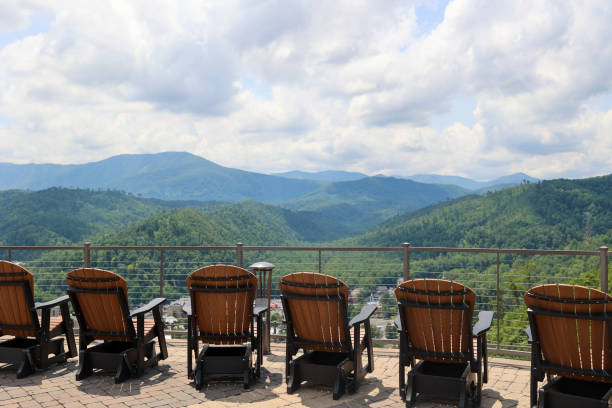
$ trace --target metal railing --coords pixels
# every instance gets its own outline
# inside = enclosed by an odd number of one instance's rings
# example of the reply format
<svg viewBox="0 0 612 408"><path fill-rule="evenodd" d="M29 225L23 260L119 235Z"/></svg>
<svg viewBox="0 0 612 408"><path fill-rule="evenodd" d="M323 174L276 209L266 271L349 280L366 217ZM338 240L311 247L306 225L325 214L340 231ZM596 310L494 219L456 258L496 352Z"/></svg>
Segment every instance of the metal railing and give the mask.
<svg viewBox="0 0 612 408"><path fill-rule="evenodd" d="M610 253L605 245L594 251L484 248L416 247L406 243L396 247L298 247L246 246L241 243L231 246L95 246L88 242L81 246L0 246L0 259L4 250L8 260L21 261L35 274L36 296L41 292L48 295L66 292L65 275L69 270L80 267L99 267L120 273L128 281L129 295L132 304L143 303L153 296L164 296L172 300L188 296L185 279L190 272L206 264L223 263L245 266L258 261L268 261L277 265L272 275L274 297L278 296L277 283L281 276L297 271L318 272L340 277L360 293L352 292L355 300L367 301L364 294L381 298L401 281L414 277L441 277L468 283L478 295L476 310L495 310L494 326L489 336L489 351L511 354L523 354L527 352L526 339L522 331L527 323L522 297L529 287L542 283L572 283L576 277L533 268L531 260L536 257L584 257L584 268L593 272L589 284L608 292L609 262ZM380 342L397 344L397 339L379 339ZM433 266L432 259L442 265Z"/></svg>

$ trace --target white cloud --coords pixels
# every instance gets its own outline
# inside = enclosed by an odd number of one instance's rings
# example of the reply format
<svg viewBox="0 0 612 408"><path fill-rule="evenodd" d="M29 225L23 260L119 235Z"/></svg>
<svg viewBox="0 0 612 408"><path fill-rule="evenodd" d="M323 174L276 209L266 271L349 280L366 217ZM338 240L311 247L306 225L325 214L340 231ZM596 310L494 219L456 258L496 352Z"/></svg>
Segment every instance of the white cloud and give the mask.
<svg viewBox="0 0 612 408"><path fill-rule="evenodd" d="M608 173L612 170L611 112L589 106L589 100L612 93L612 44L612 12L606 0L582 2L454 0L447 5L442 23L424 36L418 28L430 25L416 18L415 3L358 1L316 2L275 0L211 2L122 1L76 2L68 0L51 5L54 18L47 32L22 38L0 49L0 146L5 160L17 162L81 162L101 159L113 154L186 150L224 165L260 171L343 169L386 174L440 173L489 178L521 170L538 177L583 176ZM0 8L0 30L21 31L42 8L42 3L5 2ZM448 115L460 100L477 101L473 116L438 130L431 123L439 115Z"/></svg>

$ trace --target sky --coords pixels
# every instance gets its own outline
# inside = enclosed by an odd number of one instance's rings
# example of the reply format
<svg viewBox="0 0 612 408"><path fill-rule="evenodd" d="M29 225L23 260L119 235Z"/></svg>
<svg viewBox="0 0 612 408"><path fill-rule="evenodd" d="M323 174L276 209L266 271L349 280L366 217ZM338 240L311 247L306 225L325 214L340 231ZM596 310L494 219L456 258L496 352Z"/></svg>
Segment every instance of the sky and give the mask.
<svg viewBox="0 0 612 408"><path fill-rule="evenodd" d="M399 176L428 173L465 176L483 181L519 171L540 178L581 178L612 173L612 3L608 0L515 0L501 1L479 0L333 1L306 0L140 1L0 0L0 161L16 163L86 163L121 154L187 151L225 166L266 173L294 170L317 171L333 169Z"/></svg>

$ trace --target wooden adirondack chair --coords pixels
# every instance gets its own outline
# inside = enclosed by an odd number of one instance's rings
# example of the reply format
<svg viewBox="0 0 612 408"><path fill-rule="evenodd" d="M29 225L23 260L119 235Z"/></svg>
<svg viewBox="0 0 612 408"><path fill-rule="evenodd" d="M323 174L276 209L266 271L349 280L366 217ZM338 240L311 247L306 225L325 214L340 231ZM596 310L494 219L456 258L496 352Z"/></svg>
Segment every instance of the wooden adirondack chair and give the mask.
<svg viewBox="0 0 612 408"><path fill-rule="evenodd" d="M15 338L0 342L0 362L18 365L17 378L22 378L34 372L35 368L46 369L52 363L65 362L67 358L76 356L76 346L73 331L73 323L70 318L68 304L68 297L64 296L48 302L35 304L33 300L33 275L26 269L16 264L0 259L0 336L13 336ZM51 318L51 308L60 306L61 318ZM62 335L66 338L69 351L65 353ZM37 311L41 311L41 319L39 320Z"/></svg>
<svg viewBox="0 0 612 408"><path fill-rule="evenodd" d="M612 329L612 296L596 289L579 286L559 284L536 286L528 291L524 297L530 324L527 335L532 346L531 367L530 398L532 407L607 407L612 396L612 347L610 334ZM549 379L548 383L538 390L538 382L543 381L545 373Z"/></svg>
<svg viewBox="0 0 612 408"><path fill-rule="evenodd" d="M333 385L333 400L338 399L346 391L353 394L357 389L360 381L366 373L373 371L372 340L370 336L370 318L376 309L376 305L366 305L359 314L349 321L347 308L349 287L344 283L333 277L316 273L293 273L282 278L279 284L287 328L286 353L286 370L287 392L291 394L300 387L301 381L311 381L315 383ZM364 366L362 360L363 350L367 350L368 364ZM305 352L293 361L293 357L301 349ZM363 323L365 333L362 339L360 329ZM351 342L351 329L353 330L354 342Z"/></svg>
<svg viewBox="0 0 612 408"><path fill-rule="evenodd" d="M94 368L109 370L115 370L115 382L119 383L132 376L140 376L145 368L156 365L160 359L168 358L164 332L164 325L161 315L161 306L165 302L165 298L156 298L144 306L130 312L128 306L128 297L126 281L119 275L109 271L91 268L80 268L70 272L67 277L69 295L80 327L79 344L79 367L75 379L80 380L91 375ZM145 313L153 313L154 324L145 332ZM159 341L160 353L155 354L155 338ZM87 348L95 340L102 340L104 342Z"/></svg>
<svg viewBox="0 0 612 408"><path fill-rule="evenodd" d="M201 389L209 376L220 375L240 375L243 379L244 388L248 388L252 380L259 377L262 363L262 342L263 316L268 306L253 307L257 285L257 277L246 269L229 265L213 265L196 270L188 276L187 283L191 300L191 307L184 308L188 315L188 376L194 378L196 389ZM252 351L258 352L254 368L252 362ZM196 362L195 370L192 371L192 352ZM199 340L204 343L201 352L199 348ZM257 322L257 331L254 330L254 318Z"/></svg>
<svg viewBox="0 0 612 408"><path fill-rule="evenodd" d="M405 400L407 408L414 405L417 394L427 394L439 397L458 398L460 407L466 407L470 397L474 403L480 404L482 384L487 382L487 350L486 333L491 325L493 312L480 311L478 323L472 329L472 319L476 297L475 293L468 287L452 281L435 279L415 279L403 283L396 288L395 293L398 302L399 316L395 323L400 331L400 350L399 381L400 393ZM405 366L412 366L408 374L407 383L405 376ZM476 344L476 353L474 353L474 340ZM415 364L415 359L421 359L419 363Z"/></svg>

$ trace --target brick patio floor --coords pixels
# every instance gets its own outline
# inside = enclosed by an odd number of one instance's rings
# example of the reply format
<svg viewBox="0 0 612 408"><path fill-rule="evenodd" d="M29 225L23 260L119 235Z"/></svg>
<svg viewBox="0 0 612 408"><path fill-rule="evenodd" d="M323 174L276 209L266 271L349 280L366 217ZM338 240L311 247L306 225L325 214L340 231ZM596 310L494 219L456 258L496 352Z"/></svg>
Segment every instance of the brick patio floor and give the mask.
<svg viewBox="0 0 612 408"><path fill-rule="evenodd" d="M364 379L357 393L350 395L346 394L337 401L332 400L331 388L304 383L292 396L287 394L283 376L284 370L284 347L272 344L272 355L265 356L261 379L248 390L243 390L241 383L219 382L208 385L201 391L196 390L186 374L186 345L184 341L172 341L168 344L169 358L163 361L155 368L147 370L141 378L130 379L121 384L114 384L112 374L97 373L82 381L74 380L78 358L71 359L63 365L57 365L45 372L39 372L21 380L15 378L16 370L12 367L0 365L0 407L117 407L182 407L186 406L227 407L238 405L248 405L255 408L267 408L301 406L316 408L369 406L374 407L404 407L398 392L398 362L397 351L386 349L375 349L375 370ZM489 383L484 385L482 407L529 407L529 367L527 362L492 358L489 362ZM417 407L444 407L449 406L438 401L418 400Z"/></svg>

